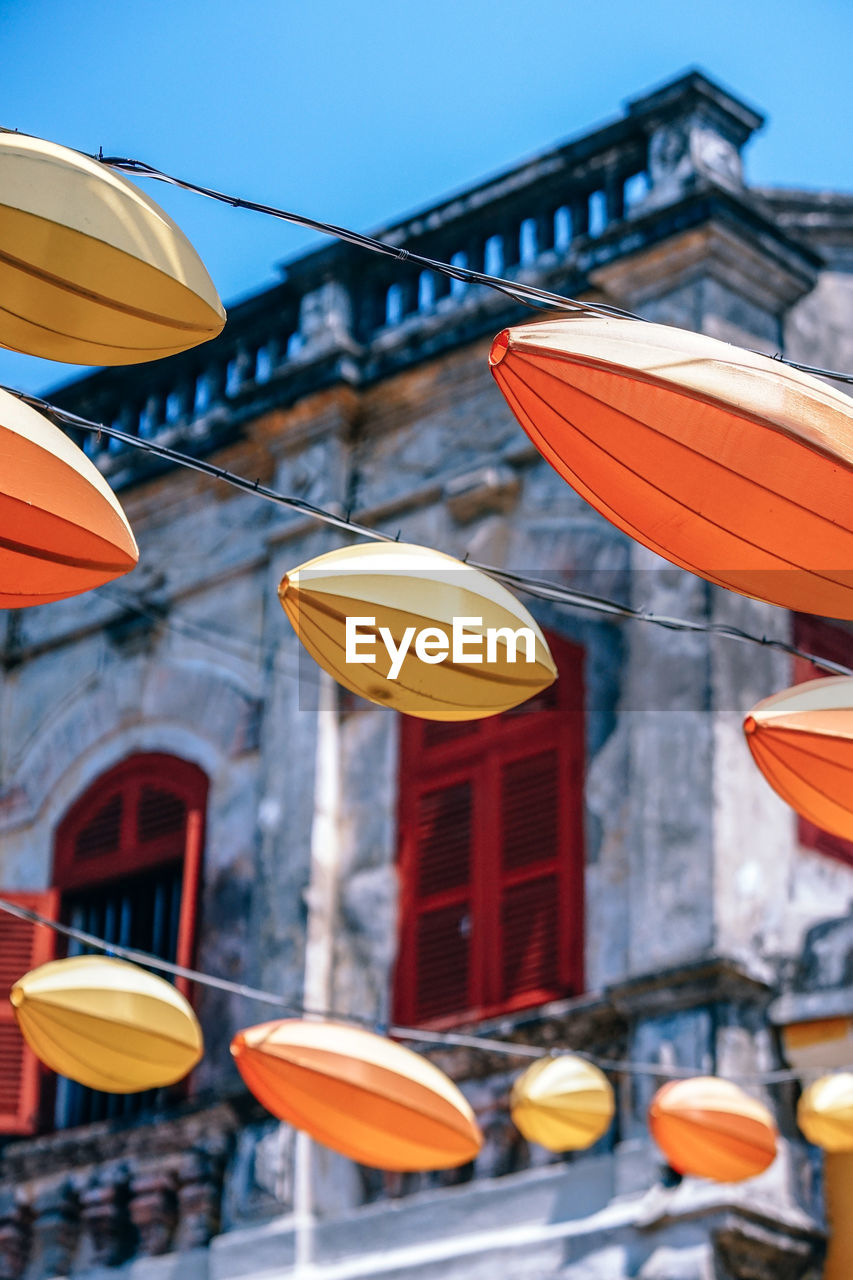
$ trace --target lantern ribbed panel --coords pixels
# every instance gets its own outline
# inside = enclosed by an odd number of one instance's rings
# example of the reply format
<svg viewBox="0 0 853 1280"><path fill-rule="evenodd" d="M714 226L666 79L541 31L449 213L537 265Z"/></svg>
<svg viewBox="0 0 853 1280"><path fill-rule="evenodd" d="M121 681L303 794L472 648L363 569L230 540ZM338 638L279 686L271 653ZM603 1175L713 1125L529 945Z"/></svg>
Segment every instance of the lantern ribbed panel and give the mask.
<svg viewBox="0 0 853 1280"><path fill-rule="evenodd" d="M0 345L53 360L80 364L113 365L152 360L190 348L215 336L224 326L225 314L214 287L196 251L178 227L155 202L120 174L77 152L37 138L0 131Z"/></svg>
<svg viewBox="0 0 853 1280"><path fill-rule="evenodd" d="M185 998L170 984L137 966L102 956L82 956L50 962L27 974L14 985L10 996L23 1037L42 1062L51 1069L89 1087L116 1093L127 1093L162 1087L184 1078L202 1057L203 1043L199 1023Z"/></svg>
<svg viewBox="0 0 853 1280"><path fill-rule="evenodd" d="M833 1075L824 1076L807 1087L799 1099L797 1111L797 1122L803 1133L810 1142L831 1153L853 1153L853 1073L843 1072Z"/></svg>
<svg viewBox="0 0 853 1280"><path fill-rule="evenodd" d="M339 1023L284 1020L247 1028L235 1037L230 1048L245 1083L262 1104L277 1117L306 1132L320 1142L361 1163L388 1170L411 1171L456 1167L474 1158L483 1142L470 1106L448 1077L425 1059L398 1044L368 1031Z"/></svg>
<svg viewBox="0 0 853 1280"><path fill-rule="evenodd" d="M853 618L853 399L833 387L773 360L705 336L639 321L580 316L505 330L492 344L491 369L514 414L542 454L573 488L618 528L675 564L729 589L792 609L841 618Z"/></svg>
<svg viewBox="0 0 853 1280"><path fill-rule="evenodd" d="M486 575L446 555L427 548L405 544L368 543L333 551L310 561L284 576L279 589L280 601L303 644L314 659L341 684L371 701L423 718L448 721L476 719L500 713L534 696L555 680L556 667L538 624L511 593ZM529 629L535 638L534 661L527 663L524 642L519 645L515 661L510 661L511 647L499 638L495 659L489 663L484 644L480 661L427 663L419 660L413 641L397 678L390 678L391 659L378 631L385 626L398 645L407 628L435 628L451 644L452 618L481 617L483 625L471 628L472 634L482 634L490 628ZM374 634L374 664L346 663L346 618L373 617L376 626L361 628Z"/></svg>
<svg viewBox="0 0 853 1280"><path fill-rule="evenodd" d="M700 1077L668 1083L657 1092L649 1108L649 1122L652 1135L672 1167L681 1173L724 1182L737 1182L758 1175L773 1162L776 1152L776 1127L769 1110L731 1082L711 1077Z"/></svg>
<svg viewBox="0 0 853 1280"><path fill-rule="evenodd" d="M761 701L745 717L744 730L751 753L766 779L782 798L801 815L824 830L847 839L853 839L853 680L849 677L829 677L799 684Z"/></svg>
<svg viewBox="0 0 853 1280"><path fill-rule="evenodd" d="M608 1130L614 1114L613 1091L605 1075L593 1065L571 1054L537 1061L514 1083L510 1103L512 1120L526 1138L554 1151L579 1150L589 1147Z"/></svg>
<svg viewBox="0 0 853 1280"><path fill-rule="evenodd" d="M17 398L0 389L0 608L38 604L83 592L130 571L137 563L139 552L125 514L100 472L77 446L49 420Z"/></svg>

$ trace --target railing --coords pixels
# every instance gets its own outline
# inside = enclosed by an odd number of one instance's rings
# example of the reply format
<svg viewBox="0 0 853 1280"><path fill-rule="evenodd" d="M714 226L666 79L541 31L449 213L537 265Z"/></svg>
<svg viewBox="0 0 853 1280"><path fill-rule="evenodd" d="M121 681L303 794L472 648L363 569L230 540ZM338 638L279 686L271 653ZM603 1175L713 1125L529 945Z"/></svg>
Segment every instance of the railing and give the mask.
<svg viewBox="0 0 853 1280"><path fill-rule="evenodd" d="M229 430L267 406L283 404L339 375L341 358L370 365L399 343L411 361L419 357L413 334L449 328L491 298L506 305L482 286L471 286L390 258L372 256L348 244L335 243L286 265L283 282L233 308L223 334L205 346L151 364L99 371L53 394L56 402L96 421L178 447L191 443L198 452L215 447ZM656 181L672 200L673 172L661 167L660 154L672 156L672 138L718 127L729 147L740 147L758 119L694 72L667 90L634 103L622 119L390 227L378 235L402 249L476 270L558 288L578 284L576 263L585 248L656 204ZM120 444L91 437L85 447L117 486L132 481L144 462ZM695 177L690 150L677 161L677 179L687 191ZM668 129L669 151L654 143Z"/></svg>

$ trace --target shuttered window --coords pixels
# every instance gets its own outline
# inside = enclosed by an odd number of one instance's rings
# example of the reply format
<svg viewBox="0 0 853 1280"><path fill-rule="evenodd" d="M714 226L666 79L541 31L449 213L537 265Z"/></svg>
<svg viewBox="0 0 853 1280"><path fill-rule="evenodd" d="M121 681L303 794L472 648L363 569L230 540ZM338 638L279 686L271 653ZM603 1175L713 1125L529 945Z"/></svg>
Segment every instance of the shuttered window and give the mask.
<svg viewBox="0 0 853 1280"><path fill-rule="evenodd" d="M73 806L57 829L54 862L54 883L60 894L60 910L63 921L110 942L140 950L190 968L193 962L196 909L199 888L207 778L196 766L170 755L154 753L132 756L97 780ZM121 1095L101 1093L58 1078L53 1107L55 1128L67 1128L103 1119L128 1118L152 1107L159 1100L152 1093ZM84 948L70 942L67 954L80 954ZM187 982L178 978L177 985L187 994Z"/></svg>
<svg viewBox="0 0 853 1280"><path fill-rule="evenodd" d="M0 916L0 1133L7 1135L28 1135L37 1131L39 1116L41 1068L37 1058L26 1045L18 1028L8 996L13 984L31 969L53 959L55 934L51 929L30 924L3 912ZM54 891L27 893L4 891L1 896L7 900L51 919L56 919L58 896Z"/></svg>
<svg viewBox="0 0 853 1280"><path fill-rule="evenodd" d="M853 632L847 630L841 625L833 625L806 615L794 615L794 645L818 657L822 657L848 667L853 667ZM797 839L802 846L853 865L853 842L826 831L802 816L797 815ZM794 658L794 684L827 676L831 674L802 658Z"/></svg>
<svg viewBox="0 0 853 1280"><path fill-rule="evenodd" d="M554 686L522 708L484 720L457 724L404 718L401 730L399 829L400 933L394 995L394 1019L411 1024L489 1016L582 990L583 847L582 834L583 736L582 650L549 636L561 676Z"/></svg>

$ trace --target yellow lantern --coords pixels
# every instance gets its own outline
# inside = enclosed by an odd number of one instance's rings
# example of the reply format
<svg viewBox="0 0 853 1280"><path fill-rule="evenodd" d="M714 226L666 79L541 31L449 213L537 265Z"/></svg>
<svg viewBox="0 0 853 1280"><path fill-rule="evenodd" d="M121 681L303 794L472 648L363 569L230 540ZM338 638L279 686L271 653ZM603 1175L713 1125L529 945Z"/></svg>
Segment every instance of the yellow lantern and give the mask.
<svg viewBox="0 0 853 1280"><path fill-rule="evenodd" d="M785 1059L794 1070L801 1072L810 1072L844 1067L853 1060L853 1016L841 1016L788 1023L781 1027L782 1045Z"/></svg>
<svg viewBox="0 0 853 1280"><path fill-rule="evenodd" d="M824 830L847 839L853 839L853 682L850 677L829 677L799 684L761 701L746 716L743 727L751 753L766 779L782 798L800 814Z"/></svg>
<svg viewBox="0 0 853 1280"><path fill-rule="evenodd" d="M190 348L215 336L224 326L225 314L213 284L190 242L157 204L124 177L100 163L66 147L16 133L0 132L0 344L16 351L76 364L113 365L152 360Z"/></svg>
<svg viewBox="0 0 853 1280"><path fill-rule="evenodd" d="M774 1121L768 1109L731 1082L713 1077L698 1077L672 1082L662 1087L653 1098L649 1110L649 1123L653 1137L672 1167L678 1172L722 1182L739 1182L763 1172L775 1159L777 1133Z"/></svg>
<svg viewBox="0 0 853 1280"><path fill-rule="evenodd" d="M203 1043L200 1027L190 1004L172 985L134 965L103 956L82 956L50 962L26 974L13 987L9 996L23 1036L38 1057L47 1067L88 1087L114 1093L130 1093L169 1085L185 1077L202 1057Z"/></svg>
<svg viewBox="0 0 853 1280"><path fill-rule="evenodd" d="M831 1153L853 1153L853 1074L845 1072L826 1076L808 1086L801 1095L797 1110L797 1123L808 1141Z"/></svg>
<svg viewBox="0 0 853 1280"><path fill-rule="evenodd" d="M315 558L284 576L278 589L281 602L302 643L314 659L342 685L369 700L426 719L449 721L471 720L493 715L522 703L550 685L556 677L556 667L539 626L513 595L488 576L449 556L424 547L394 543L370 543L343 548Z"/></svg>
<svg viewBox="0 0 853 1280"><path fill-rule="evenodd" d="M0 390L0 583L0 608L38 604L83 592L130 571L137 563L139 552L123 510L99 471L79 448L49 420L16 397Z"/></svg>
<svg viewBox="0 0 853 1280"><path fill-rule="evenodd" d="M673 563L729 589L792 609L841 618L853 618L853 544L853 400L841 391L777 361L700 334L635 320L584 315L510 328L494 339L490 359L493 375L517 419L547 461L585 499L618 528Z"/></svg>
<svg viewBox="0 0 853 1280"><path fill-rule="evenodd" d="M468 1102L448 1077L428 1061L400 1045L368 1031L340 1023L282 1020L251 1027L237 1034L230 1047L243 1080L257 1099L273 1114L331 1148L363 1164L388 1170L411 1171L456 1167L475 1158L483 1140Z"/></svg>
<svg viewBox="0 0 853 1280"><path fill-rule="evenodd" d="M510 1101L512 1119L524 1137L553 1151L581 1150L590 1146L606 1133L612 1121L615 1109L613 1091L607 1077L594 1065L574 1055L565 1055L540 1060L527 1069L513 1086Z"/></svg>

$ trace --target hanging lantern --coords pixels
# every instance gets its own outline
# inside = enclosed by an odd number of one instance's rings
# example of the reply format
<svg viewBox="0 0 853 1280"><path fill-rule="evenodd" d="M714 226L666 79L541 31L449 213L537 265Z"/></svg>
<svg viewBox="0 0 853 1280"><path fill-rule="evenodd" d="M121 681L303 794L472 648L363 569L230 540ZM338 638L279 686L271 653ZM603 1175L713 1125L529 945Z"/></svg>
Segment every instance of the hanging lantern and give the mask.
<svg viewBox="0 0 853 1280"><path fill-rule="evenodd" d="M488 576L442 553L418 546L395 543L369 543L340 549L315 558L284 576L278 591L283 607L307 651L338 682L366 699L426 719L450 721L471 720L500 713L531 698L553 682L557 670L539 626L513 595Z"/></svg>
<svg viewBox="0 0 853 1280"><path fill-rule="evenodd" d="M483 1141L468 1102L446 1075L418 1054L371 1032L339 1023L284 1020L254 1026L238 1033L230 1047L243 1080L254 1095L273 1115L306 1132L321 1143L361 1163L386 1170L411 1171L456 1167L475 1158Z"/></svg>
<svg viewBox="0 0 853 1280"><path fill-rule="evenodd" d="M0 608L38 604L78 594L125 574L136 565L139 552L123 510L99 471L74 443L45 417L6 391L0 391L0 533Z"/></svg>
<svg viewBox="0 0 853 1280"><path fill-rule="evenodd" d="M129 1093L167 1086L185 1077L202 1057L203 1043L200 1027L190 1004L171 984L134 965L103 956L83 956L49 962L26 974L12 987L10 998L19 1026L28 1045L47 1067L85 1086L114 1093Z"/></svg>
<svg viewBox="0 0 853 1280"><path fill-rule="evenodd" d="M16 133L0 132L0 344L19 352L77 364L114 365L152 360L190 348L215 336L224 326L225 314L213 284L190 242L157 204L124 177L95 160L56 144Z"/></svg>
<svg viewBox="0 0 853 1280"><path fill-rule="evenodd" d="M721 1182L738 1182L757 1175L769 1167L775 1158L777 1131L772 1117L767 1108L730 1082L712 1077L700 1077L668 1083L657 1092L649 1107L649 1122L652 1135L673 1168L683 1174L702 1177Z"/></svg>
<svg viewBox="0 0 853 1280"><path fill-rule="evenodd" d="M504 330L494 341L490 357L492 371L515 416L545 458L578 493L621 530L671 562L731 590L795 610L853 619L853 400L840 391L779 362L702 335L635 320L580 316Z"/></svg>
<svg viewBox="0 0 853 1280"><path fill-rule="evenodd" d="M512 1119L524 1137L553 1151L581 1150L590 1146L606 1133L612 1121L614 1112L613 1090L606 1076L594 1065L576 1056L564 1055L540 1060L527 1069L513 1086L510 1101Z"/></svg>
<svg viewBox="0 0 853 1280"><path fill-rule="evenodd" d="M761 701L745 716L743 728L753 757L767 780L780 796L800 814L824 830L847 839L853 839L853 678L831 676L799 684Z"/></svg>
<svg viewBox="0 0 853 1280"><path fill-rule="evenodd" d="M853 1074L847 1072L825 1076L809 1085L802 1094L798 1103L797 1118L798 1125L808 1141L830 1153L853 1153Z"/></svg>
<svg viewBox="0 0 853 1280"><path fill-rule="evenodd" d="M781 1037L784 1056L788 1064L797 1072L810 1072L843 1067L853 1061L853 1017L842 1016L789 1023L781 1027Z"/></svg>

